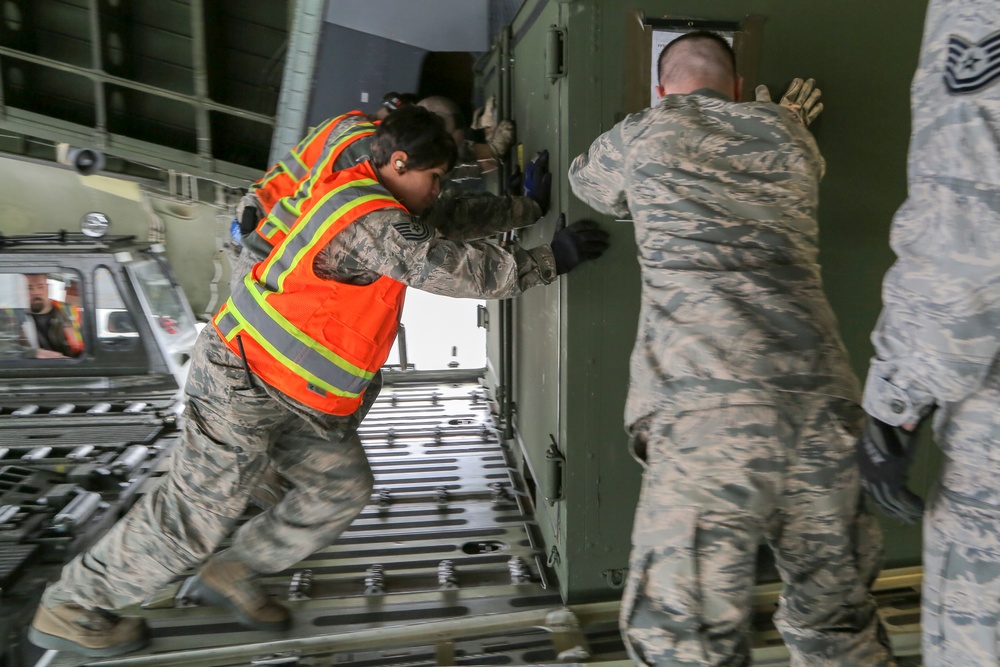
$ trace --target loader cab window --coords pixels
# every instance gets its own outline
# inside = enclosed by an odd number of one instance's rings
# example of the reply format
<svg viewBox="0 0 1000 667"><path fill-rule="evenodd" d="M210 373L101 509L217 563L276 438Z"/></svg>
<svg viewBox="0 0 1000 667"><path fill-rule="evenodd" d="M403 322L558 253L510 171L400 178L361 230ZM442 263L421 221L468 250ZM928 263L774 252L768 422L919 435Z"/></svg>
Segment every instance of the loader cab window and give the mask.
<svg viewBox="0 0 1000 667"><path fill-rule="evenodd" d="M57 362L68 363L80 357L85 353L84 328L84 305L82 301L82 276L73 269L44 272L0 273L0 362L19 360L39 360L48 363Z"/></svg>
<svg viewBox="0 0 1000 667"><path fill-rule="evenodd" d="M171 277L163 263L151 259L133 263L130 267L139 297L157 334L163 338L163 346L172 353L180 353L193 347L198 331L195 318L180 287Z"/></svg>
<svg viewBox="0 0 1000 667"><path fill-rule="evenodd" d="M139 335L137 326L123 299L119 289L110 270L104 267L99 267L94 274L96 327L98 345L103 349L110 350L133 349L139 345Z"/></svg>

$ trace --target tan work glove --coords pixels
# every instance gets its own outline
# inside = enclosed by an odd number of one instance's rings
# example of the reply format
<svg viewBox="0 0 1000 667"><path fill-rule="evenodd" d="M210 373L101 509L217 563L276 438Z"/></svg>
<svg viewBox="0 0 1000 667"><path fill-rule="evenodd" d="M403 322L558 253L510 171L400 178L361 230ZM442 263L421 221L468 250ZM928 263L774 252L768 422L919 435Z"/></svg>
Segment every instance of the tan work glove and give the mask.
<svg viewBox="0 0 1000 667"><path fill-rule="evenodd" d="M496 97L492 95L487 98L485 105L474 112L471 128L484 130L487 145L494 158L500 158L506 154L515 139L515 128L512 121L505 119L497 122Z"/></svg>
<svg viewBox="0 0 1000 667"><path fill-rule="evenodd" d="M492 127L496 124L496 100L494 95L490 95L487 99L485 105L474 111L473 117L471 125L472 129L484 129Z"/></svg>
<svg viewBox="0 0 1000 667"><path fill-rule="evenodd" d="M494 157L502 157L506 154L515 140L516 136L516 131L514 123L507 119L502 119L495 127L487 128L486 131L487 142Z"/></svg>
<svg viewBox="0 0 1000 667"><path fill-rule="evenodd" d="M823 103L819 101L821 90L815 87L815 80L811 78L804 81L800 78L794 78L787 92L780 100L780 105L788 110L806 126L812 123L823 110ZM768 88L764 85L760 85L755 89L756 101L761 102L772 102Z"/></svg>

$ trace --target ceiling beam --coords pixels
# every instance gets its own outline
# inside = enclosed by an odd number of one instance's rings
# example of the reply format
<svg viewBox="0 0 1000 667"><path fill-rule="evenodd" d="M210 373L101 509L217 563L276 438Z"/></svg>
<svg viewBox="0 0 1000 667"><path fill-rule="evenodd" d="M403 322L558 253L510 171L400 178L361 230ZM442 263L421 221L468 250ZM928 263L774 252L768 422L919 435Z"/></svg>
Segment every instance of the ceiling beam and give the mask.
<svg viewBox="0 0 1000 667"><path fill-rule="evenodd" d="M325 0L295 0L292 22L278 104L273 137L271 142L269 164L275 164L305 135L305 126L315 67L315 55L318 51L319 40L323 23Z"/></svg>

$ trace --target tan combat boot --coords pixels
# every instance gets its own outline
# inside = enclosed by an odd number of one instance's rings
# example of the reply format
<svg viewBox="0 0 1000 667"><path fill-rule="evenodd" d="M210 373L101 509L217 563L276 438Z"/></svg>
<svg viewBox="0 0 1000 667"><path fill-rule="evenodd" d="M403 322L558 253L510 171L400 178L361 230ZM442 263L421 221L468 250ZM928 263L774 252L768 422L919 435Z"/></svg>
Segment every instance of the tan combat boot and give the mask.
<svg viewBox="0 0 1000 667"><path fill-rule="evenodd" d="M148 629L143 619L131 617L123 618L102 610L93 611L73 603L63 603L51 608L40 603L28 634L29 640L40 648L71 652L90 657L111 657L137 650L149 643Z"/></svg>
<svg viewBox="0 0 1000 667"><path fill-rule="evenodd" d="M198 573L195 588L201 598L202 602L225 607L235 614L242 624L253 629L265 631L282 631L291 628L291 614L287 607L271 598L253 579L255 575L246 565L237 561L214 558L206 562Z"/></svg>

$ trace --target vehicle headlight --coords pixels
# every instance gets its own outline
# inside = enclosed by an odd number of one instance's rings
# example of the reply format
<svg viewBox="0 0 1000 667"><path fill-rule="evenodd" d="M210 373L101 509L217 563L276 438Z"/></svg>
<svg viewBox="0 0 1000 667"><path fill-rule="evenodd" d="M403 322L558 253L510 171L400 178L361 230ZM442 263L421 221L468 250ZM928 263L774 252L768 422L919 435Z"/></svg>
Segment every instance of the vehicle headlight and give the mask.
<svg viewBox="0 0 1000 667"><path fill-rule="evenodd" d="M110 220L105 214L98 212L89 212L82 217L80 225L81 232L85 235L92 238L100 238L107 234L111 224Z"/></svg>

